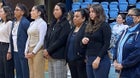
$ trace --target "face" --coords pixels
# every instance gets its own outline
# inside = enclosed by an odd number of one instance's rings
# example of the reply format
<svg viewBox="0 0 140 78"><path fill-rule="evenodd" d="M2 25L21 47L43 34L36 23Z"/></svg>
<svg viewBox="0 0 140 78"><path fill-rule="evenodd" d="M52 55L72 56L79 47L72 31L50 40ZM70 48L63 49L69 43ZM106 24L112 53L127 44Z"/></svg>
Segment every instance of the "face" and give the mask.
<svg viewBox="0 0 140 78"><path fill-rule="evenodd" d="M119 16L118 14L116 21L118 24L123 24L124 20L125 21L120 14Z"/></svg>
<svg viewBox="0 0 140 78"><path fill-rule="evenodd" d="M6 14L3 9L2 7L0 10L0 15L1 19L6 19Z"/></svg>
<svg viewBox="0 0 140 78"><path fill-rule="evenodd" d="M75 12L74 15L73 22L75 26L79 26L84 22L85 18L82 17L81 12Z"/></svg>
<svg viewBox="0 0 140 78"><path fill-rule="evenodd" d="M62 11L58 5L57 4L54 8L53 14L56 19L59 19L62 15Z"/></svg>
<svg viewBox="0 0 140 78"><path fill-rule="evenodd" d="M14 11L14 16L17 18L19 18L23 16L24 13L17 5Z"/></svg>
<svg viewBox="0 0 140 78"><path fill-rule="evenodd" d="M96 14L93 8L90 8L89 11L90 11L90 15L89 15L91 20L94 20L96 16Z"/></svg>
<svg viewBox="0 0 140 78"><path fill-rule="evenodd" d="M133 20L136 25L139 21L140 17L139 16L135 16L137 15L132 11L134 10L129 10L128 12L128 16L134 17L133 18Z"/></svg>
<svg viewBox="0 0 140 78"><path fill-rule="evenodd" d="M34 7L33 7L30 13L31 14L31 18L34 19L36 19L40 16L41 12L39 11Z"/></svg>

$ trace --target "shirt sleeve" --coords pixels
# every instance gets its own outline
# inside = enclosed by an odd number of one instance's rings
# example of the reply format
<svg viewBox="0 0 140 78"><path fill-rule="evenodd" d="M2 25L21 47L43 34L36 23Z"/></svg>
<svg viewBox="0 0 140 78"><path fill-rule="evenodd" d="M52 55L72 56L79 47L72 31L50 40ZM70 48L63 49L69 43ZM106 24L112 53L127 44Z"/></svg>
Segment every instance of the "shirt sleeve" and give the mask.
<svg viewBox="0 0 140 78"><path fill-rule="evenodd" d="M11 28L12 27L12 21L8 21L6 25L7 25L7 31L10 38ZM9 48L8 48L8 52L11 52L11 44L10 44L10 40L9 40ZM11 39L9 38L9 39Z"/></svg>
<svg viewBox="0 0 140 78"><path fill-rule="evenodd" d="M26 43L25 50L24 54L25 52L25 54L29 52L28 51L29 46L28 48L29 42L29 37L28 37ZM34 22L31 22L29 26L30 28L30 25ZM27 31L28 31L28 30L27 29Z"/></svg>
<svg viewBox="0 0 140 78"><path fill-rule="evenodd" d="M25 49L25 53L24 51L25 54L28 53L28 48L29 42L29 38L27 38Z"/></svg>
<svg viewBox="0 0 140 78"><path fill-rule="evenodd" d="M44 41L47 29L47 24L45 22L41 22L43 23L40 23L38 27L39 33L39 40L37 44L33 50L32 52L36 54L39 49L43 46Z"/></svg>
<svg viewBox="0 0 140 78"><path fill-rule="evenodd" d="M111 29L109 25L110 24L105 23L101 25L103 25L105 26L102 26L102 29L103 33L102 31L103 37L103 42L104 40L103 46L99 52L98 56L100 57L104 57L103 56L108 50L110 45L111 33Z"/></svg>
<svg viewBox="0 0 140 78"><path fill-rule="evenodd" d="M122 61L123 68L129 68L134 67L140 63L140 59L139 61L140 57L140 33L137 38L135 43L133 43L135 48L133 51L132 49L132 51L127 57L127 58Z"/></svg>

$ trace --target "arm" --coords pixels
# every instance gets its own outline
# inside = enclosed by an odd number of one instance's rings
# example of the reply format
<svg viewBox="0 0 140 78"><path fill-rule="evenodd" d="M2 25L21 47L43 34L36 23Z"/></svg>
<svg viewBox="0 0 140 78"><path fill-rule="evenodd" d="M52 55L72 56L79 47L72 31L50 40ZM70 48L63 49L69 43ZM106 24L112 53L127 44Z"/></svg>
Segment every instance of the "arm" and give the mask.
<svg viewBox="0 0 140 78"><path fill-rule="evenodd" d="M122 64L123 68L131 67L134 66L140 62L139 58L140 60L140 34L138 34L134 47L136 48L134 51L129 54L127 58L122 61Z"/></svg>
<svg viewBox="0 0 140 78"><path fill-rule="evenodd" d="M25 49L25 52L23 53L27 54L28 52L28 48L29 42L29 38L27 38Z"/></svg>
<svg viewBox="0 0 140 78"><path fill-rule="evenodd" d="M10 37L10 33L11 33L12 21L8 21L6 25L7 25L7 32L8 32L9 36ZM11 45L9 41L9 49L8 49L8 52L11 52ZM11 39L9 38L9 39Z"/></svg>
<svg viewBox="0 0 140 78"><path fill-rule="evenodd" d="M7 30L9 37L10 37L11 29L12 25L12 21L8 21L6 25L7 25ZM7 60L10 60L12 58L11 53L11 45L9 40L9 46L7 54ZM9 38L9 39L10 39L10 38Z"/></svg>
<svg viewBox="0 0 140 78"><path fill-rule="evenodd" d="M28 52L28 48L29 42L29 37L28 37L26 42L25 51L24 50L25 56ZM27 28L27 30L28 30L27 26L26 25L25 30ZM28 27L33 23L31 22L29 26ZM27 32L28 31L26 31L26 32Z"/></svg>
<svg viewBox="0 0 140 78"><path fill-rule="evenodd" d="M134 66L140 62L140 48L136 50L130 54L129 55L125 60L123 60L122 64L123 68L126 68Z"/></svg>
<svg viewBox="0 0 140 78"><path fill-rule="evenodd" d="M105 26L102 26L102 30L103 38L103 43L104 41L102 49L100 50L98 56L101 58L104 54L107 50L108 52L108 49L110 45L111 34L111 30L110 26L106 23L101 24Z"/></svg>

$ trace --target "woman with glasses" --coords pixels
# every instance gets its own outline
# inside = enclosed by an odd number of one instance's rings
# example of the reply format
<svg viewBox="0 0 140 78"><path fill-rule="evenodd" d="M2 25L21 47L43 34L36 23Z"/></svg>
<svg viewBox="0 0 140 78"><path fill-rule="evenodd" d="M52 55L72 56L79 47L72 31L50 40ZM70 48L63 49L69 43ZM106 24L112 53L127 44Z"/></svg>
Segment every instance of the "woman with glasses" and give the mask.
<svg viewBox="0 0 140 78"><path fill-rule="evenodd" d="M24 53L26 41L28 36L27 35L27 30L29 26L29 22L26 17L27 17L28 13L28 11L25 5L23 4L17 4L15 8L14 13L15 19L12 26L11 37L10 36L11 50L12 52L14 57L14 61L16 72L16 78L29 78L29 73L28 64L28 60L25 58Z"/></svg>
<svg viewBox="0 0 140 78"><path fill-rule="evenodd" d="M140 78L140 59L139 61L140 57L140 9L134 8L133 8L128 11L128 14L126 18L126 22L129 26L129 28L124 31L123 32L120 39L118 40L114 56L114 65L115 69L119 72L120 76L119 78Z"/></svg>

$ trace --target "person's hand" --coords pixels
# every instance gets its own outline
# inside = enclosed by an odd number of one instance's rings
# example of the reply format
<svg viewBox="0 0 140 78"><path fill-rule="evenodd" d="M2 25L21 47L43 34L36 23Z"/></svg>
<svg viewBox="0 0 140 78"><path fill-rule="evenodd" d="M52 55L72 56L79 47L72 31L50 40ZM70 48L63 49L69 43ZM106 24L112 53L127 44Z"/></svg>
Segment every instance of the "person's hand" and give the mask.
<svg viewBox="0 0 140 78"><path fill-rule="evenodd" d="M82 39L82 43L86 45L87 43L88 45L89 39L90 38L85 37Z"/></svg>
<svg viewBox="0 0 140 78"><path fill-rule="evenodd" d="M115 60L113 63L114 67L116 68L119 63Z"/></svg>
<svg viewBox="0 0 140 78"><path fill-rule="evenodd" d="M124 67L120 64L119 64L115 59L114 63L113 63L116 70L120 70Z"/></svg>
<svg viewBox="0 0 140 78"><path fill-rule="evenodd" d="M114 68L117 70L122 70L123 66L120 64L116 64L118 65Z"/></svg>
<svg viewBox="0 0 140 78"><path fill-rule="evenodd" d="M100 57L98 57L93 61L92 65L93 69L97 69L99 67L100 61Z"/></svg>
<svg viewBox="0 0 140 78"><path fill-rule="evenodd" d="M46 59L48 59L50 57L48 52L45 48L45 50L43 50L43 54Z"/></svg>
<svg viewBox="0 0 140 78"><path fill-rule="evenodd" d="M32 52L25 54L25 56L27 59L32 58L36 55Z"/></svg>
<svg viewBox="0 0 140 78"><path fill-rule="evenodd" d="M8 61L9 60L12 58L11 52L7 52L7 57L6 55Z"/></svg>

